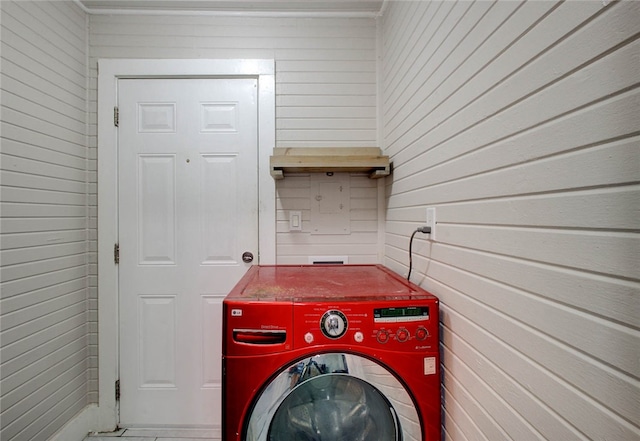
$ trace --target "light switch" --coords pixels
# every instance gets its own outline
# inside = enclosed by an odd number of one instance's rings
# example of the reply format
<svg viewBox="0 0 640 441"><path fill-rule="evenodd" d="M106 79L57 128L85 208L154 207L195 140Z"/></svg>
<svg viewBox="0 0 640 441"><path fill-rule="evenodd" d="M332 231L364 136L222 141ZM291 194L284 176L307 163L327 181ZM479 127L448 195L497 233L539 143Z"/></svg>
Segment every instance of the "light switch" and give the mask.
<svg viewBox="0 0 640 441"><path fill-rule="evenodd" d="M301 211L290 211L289 214L289 231L302 231L302 215Z"/></svg>

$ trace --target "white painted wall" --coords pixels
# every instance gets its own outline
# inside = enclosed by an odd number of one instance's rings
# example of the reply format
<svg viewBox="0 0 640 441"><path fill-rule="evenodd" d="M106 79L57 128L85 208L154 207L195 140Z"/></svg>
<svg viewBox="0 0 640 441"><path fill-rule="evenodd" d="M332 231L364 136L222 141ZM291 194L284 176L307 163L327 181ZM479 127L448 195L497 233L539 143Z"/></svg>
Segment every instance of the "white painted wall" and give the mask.
<svg viewBox="0 0 640 441"><path fill-rule="evenodd" d="M276 59L277 127L277 147L297 147L370 146L376 142L376 68L375 19L222 17L208 16L91 15L90 24L91 60L92 78L95 78L96 61L100 58L172 58L212 59L229 58Z"/></svg>
<svg viewBox="0 0 640 441"><path fill-rule="evenodd" d="M406 272L408 235L424 221L425 206L437 206L438 242L416 241L413 279L442 298L446 437L453 440L596 439L632 440L640 437L638 247L639 216L638 95L637 81L639 4L634 2L388 2L378 38L383 58L379 75L381 132L396 169L387 181L385 263L400 273ZM373 19L244 18L133 16L91 16L88 74L84 14L70 2L2 2L2 237L2 381L2 440L18 433L28 439L45 439L88 402L97 402L96 157L96 67L98 58L273 58L277 62L277 146L376 146L376 25ZM307 254L348 252L352 262L366 261L375 256L379 202L374 195L377 182L351 175L351 234L348 240L286 232L287 209L309 210L311 175L298 175L278 182L278 258L281 263L304 261ZM88 88L89 112L84 112Z"/></svg>
<svg viewBox="0 0 640 441"><path fill-rule="evenodd" d="M86 18L83 11L71 2L23 2L1 1L2 48L1 75L1 216L1 350L1 424L0 436L2 440L46 440L88 404L87 286L88 282L86 103L87 95L87 43Z"/></svg>
<svg viewBox="0 0 640 441"><path fill-rule="evenodd" d="M333 257L346 257L349 264L378 263L378 181L359 174L337 173L330 177L314 174L295 174L277 182L277 260L279 264L307 264L310 257L317 257L329 260ZM340 183L344 182L349 189L349 204L345 208L348 212L346 222L329 222L326 218L332 216L322 216L326 219L319 220L318 209L314 210L312 205L319 207L320 203L315 199L319 192L318 182ZM300 211L302 215L302 231L290 231L290 211ZM349 229L347 234L326 233L344 225ZM321 228L317 233L314 227L318 222L326 224L326 229Z"/></svg>
<svg viewBox="0 0 640 441"><path fill-rule="evenodd" d="M448 440L640 440L640 273L640 147L639 128L640 4L636 2L444 2L389 2L380 30L383 43L381 81L384 147L395 163L393 178L388 180L385 264L402 274L407 272L409 234L425 222L425 207L436 206L437 242L427 242L422 235L415 244L413 281L434 292L442 301L442 348L444 372L444 428Z"/></svg>
<svg viewBox="0 0 640 441"><path fill-rule="evenodd" d="M97 59L104 58L211 58L252 58L275 59L276 66L276 147L377 147L376 113L376 20L371 18L302 18L248 17L121 15L92 15L90 21L91 82L95 89ZM310 232L312 175L298 174L276 183L277 205L277 263L307 263L308 256L347 255L351 263L378 263L378 228L377 182L357 174L335 177L349 180L352 188L350 219L351 235L315 235ZM290 209L303 212L303 232L290 233L288 224ZM91 105L93 115L97 111L94 92ZM96 141L92 138L91 147L95 149Z"/></svg>

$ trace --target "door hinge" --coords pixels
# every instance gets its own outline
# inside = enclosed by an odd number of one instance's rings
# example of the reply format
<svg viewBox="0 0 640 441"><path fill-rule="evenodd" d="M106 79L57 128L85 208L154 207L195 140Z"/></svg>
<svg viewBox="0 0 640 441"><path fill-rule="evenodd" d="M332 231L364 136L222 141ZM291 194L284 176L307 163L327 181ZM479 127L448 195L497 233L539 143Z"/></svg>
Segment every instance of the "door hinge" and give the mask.
<svg viewBox="0 0 640 441"><path fill-rule="evenodd" d="M120 381L118 378L115 383L115 400L118 401L120 400Z"/></svg>
<svg viewBox="0 0 640 441"><path fill-rule="evenodd" d="M119 127L119 109L116 105L116 107L114 107L114 125L115 127Z"/></svg>
<svg viewBox="0 0 640 441"><path fill-rule="evenodd" d="M117 242L114 246L114 262L115 264L119 264L120 258L120 248L118 243Z"/></svg>

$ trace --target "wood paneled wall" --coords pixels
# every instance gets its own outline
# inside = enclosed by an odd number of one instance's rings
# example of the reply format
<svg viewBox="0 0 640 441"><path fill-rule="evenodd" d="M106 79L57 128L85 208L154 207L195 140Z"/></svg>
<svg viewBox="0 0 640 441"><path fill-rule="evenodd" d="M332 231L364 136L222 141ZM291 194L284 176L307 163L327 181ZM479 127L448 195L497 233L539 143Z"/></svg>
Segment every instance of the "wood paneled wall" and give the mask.
<svg viewBox="0 0 640 441"><path fill-rule="evenodd" d="M324 182L345 182L350 194L346 224L349 230L348 234L315 233L313 225L319 221L314 218L314 211L311 205L319 203L315 201L318 177L308 174L296 174L278 182L277 191L277 260L279 264L309 264L309 257L318 257L329 261L333 257L346 257L349 264L363 264L378 263L378 181L361 174L336 173L332 178L324 178ZM300 211L302 215L302 231L290 231L289 211ZM333 225L329 230L336 230Z"/></svg>
<svg viewBox="0 0 640 441"><path fill-rule="evenodd" d="M109 16L91 16L90 36L91 78L95 89L97 59L104 58L260 58L276 59L276 147L377 147L376 93L376 20L369 18L274 18L245 17L125 15ZM308 256L347 255L353 263L378 263L377 209L377 183L362 175L354 174L345 176L352 186L351 235L312 235L309 229L311 199L309 174L299 174L277 182L277 263L307 263ZM303 231L289 233L289 210L303 211ZM96 101L90 104L95 114Z"/></svg>
<svg viewBox="0 0 640 441"><path fill-rule="evenodd" d="M1 124L1 284L0 317L1 423L0 439L5 440L46 440L88 404L87 287L88 283L87 186L87 42L86 19L84 12L71 2L25 2L1 1L1 94L2 105Z"/></svg>
<svg viewBox="0 0 640 441"><path fill-rule="evenodd" d="M278 260L282 263L306 262L306 255L349 255L351 264L376 260L380 208L386 211L385 265L406 274L408 237L425 219L425 207L437 207L437 242L416 237L413 280L442 298L445 433L450 440L640 439L640 322L639 243L640 219L639 90L638 85L640 4L636 2L390 1L377 25L373 19L113 15L90 17L87 35L85 14L71 2L2 2L2 116L2 212L1 383L2 439L46 439L89 402L97 402L96 159L97 59L102 58L271 58L276 60L277 147L377 146L377 110L385 152L393 157L394 173L387 181L385 207L379 207L377 181L350 174L350 235L321 236L287 231L288 209L309 213L312 176L300 174L278 182ZM382 59L377 72L376 40Z"/></svg>
<svg viewBox="0 0 640 441"><path fill-rule="evenodd" d="M407 273L408 235L425 221L425 207L436 206L436 242L417 235L412 280L435 293L442 301L442 330L444 431L448 440L640 440L640 272L640 76L640 4L636 2L434 2L389 2L381 28L382 51L381 94L385 153L392 156L395 167L387 186L386 265L401 273Z"/></svg>

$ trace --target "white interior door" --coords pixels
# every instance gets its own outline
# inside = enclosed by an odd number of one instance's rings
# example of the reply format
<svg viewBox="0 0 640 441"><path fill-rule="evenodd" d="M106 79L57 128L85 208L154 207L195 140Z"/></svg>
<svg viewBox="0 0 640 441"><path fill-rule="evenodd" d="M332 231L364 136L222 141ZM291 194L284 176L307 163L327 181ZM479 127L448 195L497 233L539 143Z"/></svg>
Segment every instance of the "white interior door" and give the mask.
<svg viewBox="0 0 640 441"><path fill-rule="evenodd" d="M257 143L257 79L123 79L118 81L119 131L118 150L120 265L119 269L120 377L120 426L219 426L221 409L221 301L252 263L244 263L241 256L246 250L258 256Z"/></svg>

